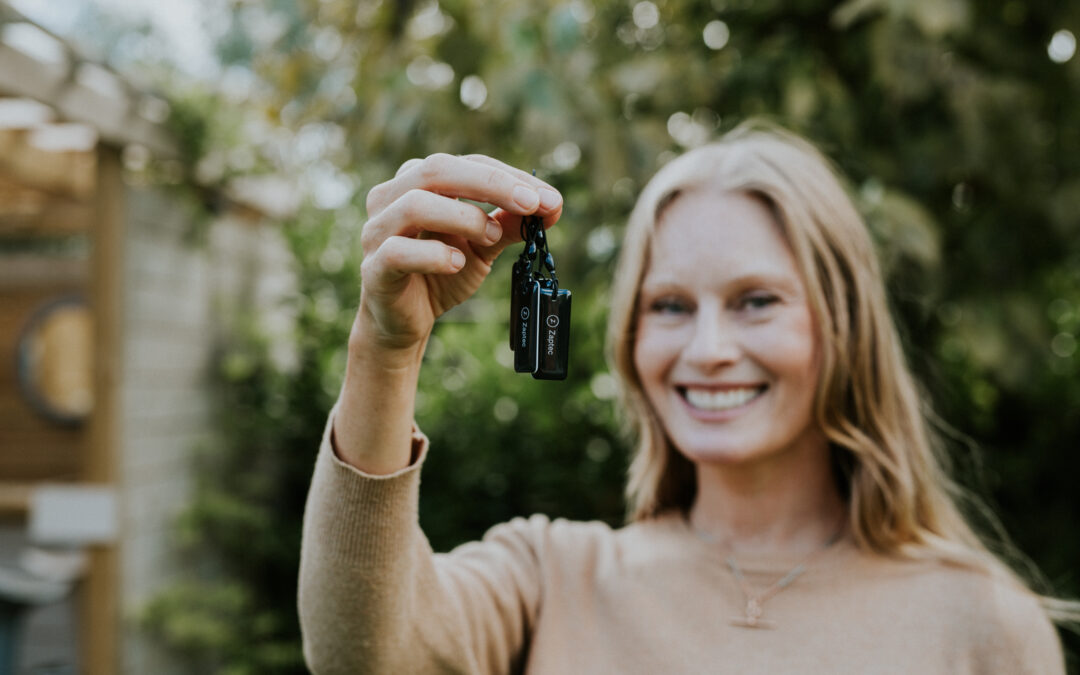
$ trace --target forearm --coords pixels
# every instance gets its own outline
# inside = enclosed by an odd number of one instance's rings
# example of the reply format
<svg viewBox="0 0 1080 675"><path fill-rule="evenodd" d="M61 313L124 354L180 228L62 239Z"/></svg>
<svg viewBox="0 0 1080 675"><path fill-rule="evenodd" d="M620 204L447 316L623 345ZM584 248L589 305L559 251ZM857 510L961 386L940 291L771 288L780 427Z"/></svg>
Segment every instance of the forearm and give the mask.
<svg viewBox="0 0 1080 675"><path fill-rule="evenodd" d="M435 557L418 524L419 475L427 450L427 439L415 431L407 442L415 463L390 475L368 475L343 462L331 448L329 424L319 453L304 516L298 600L305 658L312 672L321 675L341 673L422 673L427 672L502 673L519 660L541 596L536 542L545 540L546 522L534 519L496 527L480 542L474 542L451 556Z"/></svg>
<svg viewBox="0 0 1080 675"><path fill-rule="evenodd" d="M334 456L326 432L320 452L305 510L299 581L299 609L305 657L313 674L407 672L390 665L409 650L402 651L415 615L409 610L417 579L431 574L417 569L430 567L430 551L417 525L418 464L389 476L363 476ZM422 457L426 441L418 434L409 442Z"/></svg>
<svg viewBox="0 0 1080 675"><path fill-rule="evenodd" d="M426 340L410 349L385 349L367 336L365 324L358 320L350 340L345 379L333 425L335 446L341 460L370 475L387 475L408 466L412 458L412 444L411 439L418 377Z"/></svg>

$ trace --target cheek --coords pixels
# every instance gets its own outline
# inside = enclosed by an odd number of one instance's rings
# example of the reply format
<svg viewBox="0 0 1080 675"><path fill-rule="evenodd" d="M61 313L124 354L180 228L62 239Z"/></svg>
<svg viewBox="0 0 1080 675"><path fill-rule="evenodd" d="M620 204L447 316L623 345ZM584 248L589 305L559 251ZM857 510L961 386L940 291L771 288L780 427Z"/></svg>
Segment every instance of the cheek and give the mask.
<svg viewBox="0 0 1080 675"><path fill-rule="evenodd" d="M794 314L785 320L771 325L757 332L750 341L761 362L765 363L776 375L806 383L812 388L816 383L819 365L819 349L812 320L808 312Z"/></svg>
<svg viewBox="0 0 1080 675"><path fill-rule="evenodd" d="M659 384L668 365L678 350L671 336L662 331L652 330L646 324L638 325L633 353L634 365L646 390Z"/></svg>

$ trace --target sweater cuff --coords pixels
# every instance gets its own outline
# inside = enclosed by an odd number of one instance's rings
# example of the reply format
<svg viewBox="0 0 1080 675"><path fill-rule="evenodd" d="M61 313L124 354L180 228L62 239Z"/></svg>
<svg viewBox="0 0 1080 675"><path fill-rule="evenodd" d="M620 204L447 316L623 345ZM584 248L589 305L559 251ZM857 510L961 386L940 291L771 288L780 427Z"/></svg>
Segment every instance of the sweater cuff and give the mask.
<svg viewBox="0 0 1080 675"><path fill-rule="evenodd" d="M337 404L335 404L328 417L326 428L324 432L322 445L325 449L328 445L333 461L337 464L349 469L366 478L379 479L397 476L421 464L426 454L429 443L428 438L419 429L414 421L411 432L411 448L409 465L395 473L384 475L376 475L367 473L341 460L341 454L338 448L333 423L337 413Z"/></svg>
<svg viewBox="0 0 1080 675"><path fill-rule="evenodd" d="M418 510L420 471L429 443L425 435L414 426L412 437L412 461L409 466L389 475L370 475L339 459L332 445L333 421L338 409L336 404L328 418L316 464L305 515L305 530L318 536L324 552L344 560L373 562L400 560L411 544L413 533L418 527Z"/></svg>

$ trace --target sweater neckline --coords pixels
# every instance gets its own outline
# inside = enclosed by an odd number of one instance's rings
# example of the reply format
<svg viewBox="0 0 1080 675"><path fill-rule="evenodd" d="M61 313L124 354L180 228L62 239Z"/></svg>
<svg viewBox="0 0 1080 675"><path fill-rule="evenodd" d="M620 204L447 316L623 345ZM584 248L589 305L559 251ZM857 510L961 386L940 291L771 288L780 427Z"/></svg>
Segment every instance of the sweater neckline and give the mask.
<svg viewBox="0 0 1080 675"><path fill-rule="evenodd" d="M695 552L695 557L717 564L724 565L728 554L717 545L702 539L693 529L685 515L676 511L657 517L658 524L667 520L672 531ZM792 552L790 553L736 553L735 558L740 568L747 574L782 574L804 561L809 554L805 552ZM858 551L849 530L845 529L838 541L831 545L812 562L811 569L826 568L834 566L840 560Z"/></svg>

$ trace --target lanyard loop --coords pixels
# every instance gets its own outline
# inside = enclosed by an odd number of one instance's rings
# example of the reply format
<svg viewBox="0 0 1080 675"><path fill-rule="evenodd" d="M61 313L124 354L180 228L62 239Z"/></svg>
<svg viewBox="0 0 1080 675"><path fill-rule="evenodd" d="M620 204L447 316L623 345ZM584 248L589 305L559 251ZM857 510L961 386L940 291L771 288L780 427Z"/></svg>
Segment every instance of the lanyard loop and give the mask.
<svg viewBox="0 0 1080 675"><path fill-rule="evenodd" d="M527 272L525 276L526 280L542 281L549 280L556 293L559 287L554 258L548 249L548 244L542 219L536 215L522 217L521 228L521 234L524 246L518 260Z"/></svg>

